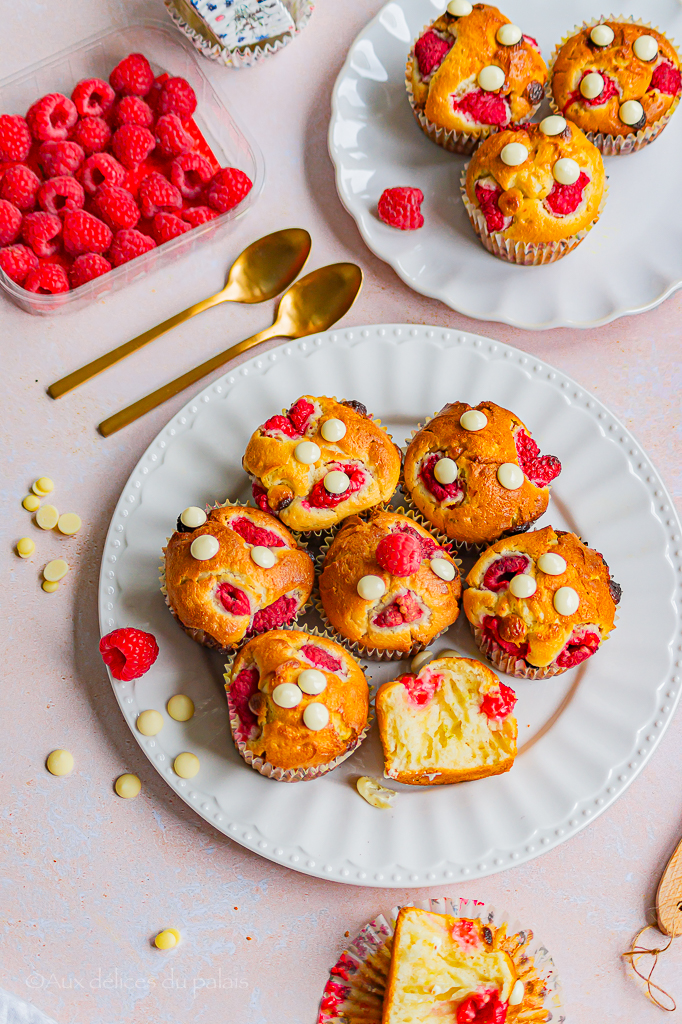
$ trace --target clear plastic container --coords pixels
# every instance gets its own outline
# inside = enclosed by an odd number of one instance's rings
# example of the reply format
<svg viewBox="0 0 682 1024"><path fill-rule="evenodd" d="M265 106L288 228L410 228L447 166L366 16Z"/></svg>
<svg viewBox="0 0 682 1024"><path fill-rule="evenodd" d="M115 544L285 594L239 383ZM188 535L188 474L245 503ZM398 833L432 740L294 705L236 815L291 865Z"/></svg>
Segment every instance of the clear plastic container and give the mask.
<svg viewBox="0 0 682 1024"><path fill-rule="evenodd" d="M236 208L67 293L47 295L28 292L14 282L0 269L0 286L13 302L31 314L49 315L74 311L192 252L206 240L229 230L234 222L245 214L257 198L263 186L264 164L261 152L229 112L202 70L198 54L177 31L163 22L145 19L103 31L0 82L0 113L24 115L31 104L47 93L58 91L70 96L75 84L82 78L99 77L107 79L114 66L128 53L141 52L147 56L156 75L164 72L187 79L195 91L198 103L194 120L221 166L232 165L244 171L253 182L253 188Z"/></svg>

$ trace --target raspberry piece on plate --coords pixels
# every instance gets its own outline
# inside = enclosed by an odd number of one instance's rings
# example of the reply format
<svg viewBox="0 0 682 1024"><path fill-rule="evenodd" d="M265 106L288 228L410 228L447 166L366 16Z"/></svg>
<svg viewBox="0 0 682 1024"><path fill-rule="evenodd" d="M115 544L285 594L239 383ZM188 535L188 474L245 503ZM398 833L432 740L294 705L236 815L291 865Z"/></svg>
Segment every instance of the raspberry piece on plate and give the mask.
<svg viewBox="0 0 682 1024"><path fill-rule="evenodd" d="M0 267L14 282L21 285L30 271L38 266L38 259L30 248L22 244L17 244L0 249Z"/></svg>
<svg viewBox="0 0 682 1024"><path fill-rule="evenodd" d="M250 604L248 596L241 590L235 587L228 582L223 582L218 585L216 591L218 598L225 609L229 613L236 616L250 616Z"/></svg>
<svg viewBox="0 0 682 1024"><path fill-rule="evenodd" d="M115 157L105 153L96 153L86 158L78 173L78 177L85 190L89 195L93 195L102 184L119 185L123 182L126 174L125 170Z"/></svg>
<svg viewBox="0 0 682 1024"><path fill-rule="evenodd" d="M514 438L520 465L526 477L538 487L548 486L560 473L562 468L560 460L554 455L540 456L540 450L536 442L522 430L518 430Z"/></svg>
<svg viewBox="0 0 682 1024"><path fill-rule="evenodd" d="M424 220L420 207L424 197L420 189L409 187L397 187L386 189L382 194L378 203L377 210L379 218L388 225L403 230L417 230L423 226Z"/></svg>
<svg viewBox="0 0 682 1024"><path fill-rule="evenodd" d="M582 171L579 177L573 185L565 185L555 181L552 188L545 201L555 215L564 216L574 213L582 201L584 189L591 179Z"/></svg>
<svg viewBox="0 0 682 1024"><path fill-rule="evenodd" d="M23 285L27 291L42 294L59 294L70 290L69 280L65 269L59 264L40 261L38 267L29 271Z"/></svg>
<svg viewBox="0 0 682 1024"><path fill-rule="evenodd" d="M422 561L422 547L419 540L409 534L397 532L386 535L379 543L376 550L376 559L381 568L395 576L410 576L420 568Z"/></svg>
<svg viewBox="0 0 682 1024"><path fill-rule="evenodd" d="M85 200L85 195L82 185L71 175L51 178L41 184L37 194L38 203L42 209L49 213L58 215L73 210L82 208Z"/></svg>
<svg viewBox="0 0 682 1024"><path fill-rule="evenodd" d="M483 588L495 592L506 590L512 578L517 575L525 573L529 563L527 556L521 554L504 556L495 560L484 573Z"/></svg>
<svg viewBox="0 0 682 1024"><path fill-rule="evenodd" d="M74 103L64 95L57 93L45 95L30 107L26 115L26 121L34 138L39 141L54 140L65 140L78 119L78 112Z"/></svg>
<svg viewBox="0 0 682 1024"><path fill-rule="evenodd" d="M130 192L122 187L105 183L99 187L93 198L93 205L102 220L114 231L135 227L140 217L140 211L134 198Z"/></svg>
<svg viewBox="0 0 682 1024"><path fill-rule="evenodd" d="M450 42L444 40L433 31L429 31L415 43L415 53L420 73L423 77L427 77L440 65L454 43L454 39Z"/></svg>
<svg viewBox="0 0 682 1024"><path fill-rule="evenodd" d="M115 630L102 638L99 645L99 650L103 660L115 678L126 682L140 677L148 671L157 659L159 651L154 635L135 628L128 627Z"/></svg>
<svg viewBox="0 0 682 1024"><path fill-rule="evenodd" d="M98 78L92 78L79 81L73 91L71 97L80 117L100 117L109 111L113 105L116 97L114 91L108 83Z"/></svg>
<svg viewBox="0 0 682 1024"><path fill-rule="evenodd" d="M170 213L180 209L182 205L182 197L178 189L159 172L152 172L141 181L138 192L138 200L143 216L150 219L156 214L162 212Z"/></svg>
<svg viewBox="0 0 682 1024"><path fill-rule="evenodd" d="M187 133L179 117L174 113L162 115L156 122L155 134L160 149L164 156L173 157L191 150L194 144L192 137Z"/></svg>
<svg viewBox="0 0 682 1024"><path fill-rule="evenodd" d="M276 547L281 547L285 546L284 542L280 536L274 532L258 526L246 517L234 517L229 524L230 528L243 538L247 543L255 546Z"/></svg>
<svg viewBox="0 0 682 1024"><path fill-rule="evenodd" d="M491 188L487 188L476 182L475 189L475 194L486 221L487 227L490 232L495 232L504 230L505 224L505 219L504 215L500 209L498 201L502 193L501 187Z"/></svg>
<svg viewBox="0 0 682 1024"><path fill-rule="evenodd" d="M136 124L150 129L154 119L153 112L147 103L139 96L129 95L131 96L124 96L116 105L113 112L113 117L115 124L119 126L128 123Z"/></svg>
<svg viewBox="0 0 682 1024"><path fill-rule="evenodd" d="M0 245L4 246L13 243L18 237L21 231L22 219L22 213L14 204L6 200L0 200Z"/></svg>
<svg viewBox="0 0 682 1024"><path fill-rule="evenodd" d="M110 74L109 81L112 87L118 92L129 95L145 96L149 91L154 81L154 74L146 57L139 53L132 53L119 62Z"/></svg>
<svg viewBox="0 0 682 1024"><path fill-rule="evenodd" d="M180 155L173 160L170 170L170 178L172 182L186 199L196 199L203 190L205 186L212 177L213 171L210 163L204 156L194 152L189 152Z"/></svg>
<svg viewBox="0 0 682 1024"><path fill-rule="evenodd" d="M6 169L0 183L0 198L9 202L22 211L31 210L35 207L37 193L40 186L40 179L30 168L22 164L17 164Z"/></svg>
<svg viewBox="0 0 682 1024"><path fill-rule="evenodd" d="M0 162L23 162L28 155L31 145L31 134L26 120L19 116L4 114L0 117Z"/></svg>
<svg viewBox="0 0 682 1024"><path fill-rule="evenodd" d="M68 141L47 141L42 144L38 152L38 160L47 178L74 175L83 162L85 155L83 148L77 142L66 140Z"/></svg>
<svg viewBox="0 0 682 1024"><path fill-rule="evenodd" d="M59 249L59 242L53 241L59 238L62 230L62 222L57 215L47 212L28 213L23 219L22 228L22 236L24 240L38 257L45 258L54 254Z"/></svg>
<svg viewBox="0 0 682 1024"><path fill-rule="evenodd" d="M492 691L484 695L479 710L489 718L496 719L501 719L506 717L511 714L517 701L516 695L512 688L505 684L500 682L498 691Z"/></svg>
<svg viewBox="0 0 682 1024"><path fill-rule="evenodd" d="M246 174L239 169L230 167L221 169L217 172L207 188L207 200L209 205L221 213L232 209L242 201L251 189L253 184Z"/></svg>
<svg viewBox="0 0 682 1024"><path fill-rule="evenodd" d="M155 241L149 236L133 228L134 229L123 229L117 232L111 245L109 253L109 257L114 267L119 266L136 258L156 247Z"/></svg>
<svg viewBox="0 0 682 1024"><path fill-rule="evenodd" d="M159 115L176 114L184 123L190 118L196 109L197 101L195 93L192 87L183 77L173 77L168 79L162 84L160 92L156 101L156 108Z"/></svg>
<svg viewBox="0 0 682 1024"><path fill-rule="evenodd" d="M178 216L174 214L161 212L154 215L152 225L152 229L154 237L158 245L163 244L185 233L190 230L190 225Z"/></svg>
<svg viewBox="0 0 682 1024"><path fill-rule="evenodd" d="M110 271L111 269L111 264L105 257L100 254L92 253L85 253L76 258L69 271L69 275L72 288L76 288Z"/></svg>
<svg viewBox="0 0 682 1024"><path fill-rule="evenodd" d="M266 631L291 623L298 609L298 603L295 598L284 595L279 599L255 614L251 628L248 632Z"/></svg>
<svg viewBox="0 0 682 1024"><path fill-rule="evenodd" d="M651 81L647 91L658 90L660 93L668 95L676 95L680 90L682 82L682 76L679 70L672 65L669 61L663 60L654 70Z"/></svg>
<svg viewBox="0 0 682 1024"><path fill-rule="evenodd" d="M112 233L110 229L102 220L83 210L67 212L64 218L63 229L63 242L65 251L71 255L77 255L88 252L105 252L112 243Z"/></svg>
<svg viewBox="0 0 682 1024"><path fill-rule="evenodd" d="M71 139L81 145L86 154L90 154L103 151L107 146L111 138L111 131L106 121L99 117L86 117L78 121L71 135Z"/></svg>
<svg viewBox="0 0 682 1024"><path fill-rule="evenodd" d="M180 216L189 223L192 228L199 226L218 216L217 211L213 210L209 207L205 206L198 206L181 211Z"/></svg>
<svg viewBox="0 0 682 1024"><path fill-rule="evenodd" d="M154 150L156 143L154 136L148 129L136 124L125 124L116 130L113 136L111 146L114 154L124 167L131 170L136 169L150 154Z"/></svg>

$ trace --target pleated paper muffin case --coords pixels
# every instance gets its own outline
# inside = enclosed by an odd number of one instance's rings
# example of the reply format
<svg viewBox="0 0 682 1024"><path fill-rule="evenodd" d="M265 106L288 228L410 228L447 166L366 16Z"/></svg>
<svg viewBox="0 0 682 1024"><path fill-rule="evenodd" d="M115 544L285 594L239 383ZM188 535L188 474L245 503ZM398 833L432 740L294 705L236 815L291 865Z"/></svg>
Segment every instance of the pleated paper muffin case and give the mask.
<svg viewBox="0 0 682 1024"><path fill-rule="evenodd" d="M655 140L665 128L680 102L681 95L679 91L668 112L659 120L639 131L617 136L589 131L584 132L589 141L605 156L627 155L636 152ZM571 37L584 30L590 29L606 21L621 22L628 22L646 29L653 29L665 37L675 49L681 64L682 57L674 40L656 26L631 16L622 16L608 15L576 25L572 31L566 34L555 48L548 66L548 77L545 89L546 95L553 113L564 116L555 101L552 88L553 69L560 50Z"/></svg>
<svg viewBox="0 0 682 1024"><path fill-rule="evenodd" d="M279 782L291 783L314 780L322 777L332 771L354 754L367 737L374 720L374 712L373 703L369 704L367 723L351 747L328 763L304 769L284 769L273 765L261 756L254 755L248 748L246 742L238 738L237 734L241 721L233 706L230 695L231 676L235 660L241 648L247 641L245 640L238 649L231 653L225 665L224 679L231 735L236 748L245 763L264 776ZM320 638L336 642L334 637L316 627L305 629L306 635L315 638ZM364 670L371 696L371 678Z"/></svg>
<svg viewBox="0 0 682 1024"><path fill-rule="evenodd" d="M322 997L317 1024L381 1024L385 992L390 968L394 931L401 906L395 906L387 919L381 914L367 924L343 952L331 970ZM496 929L504 927L509 941L509 954L519 979L524 982L524 1003L519 1005L519 1016L513 1015L514 1006L508 1009L510 1023L518 1019L526 1024L539 1024L546 1021L552 1024L565 1024L561 983L550 953L533 932L516 921L509 912L475 900L444 897L414 902L406 905L430 912L481 921L483 925Z"/></svg>

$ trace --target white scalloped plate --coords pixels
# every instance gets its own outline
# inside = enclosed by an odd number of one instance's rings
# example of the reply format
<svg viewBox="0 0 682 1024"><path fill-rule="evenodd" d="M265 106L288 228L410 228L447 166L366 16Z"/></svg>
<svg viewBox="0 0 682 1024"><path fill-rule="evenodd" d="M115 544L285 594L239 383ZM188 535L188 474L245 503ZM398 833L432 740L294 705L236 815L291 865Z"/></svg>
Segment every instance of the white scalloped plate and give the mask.
<svg viewBox="0 0 682 1024"><path fill-rule="evenodd" d="M678 572L682 571L680 525L666 489L635 439L592 395L549 365L496 341L437 328L404 326L369 326L331 332L257 356L198 395L157 436L130 477L113 516L103 554L100 587L101 633L129 624L152 631L160 643L160 657L148 674L133 683L111 682L125 719L153 765L189 806L230 837L259 854L310 874L358 884L405 887L489 874L532 858L572 836L621 795L654 751L679 701L679 667L680 621ZM577 669L546 683L516 681L521 752L511 773L452 787L403 787L392 811L377 811L358 797L351 782L360 775L383 773L376 725L360 750L332 774L313 782L288 785L266 779L242 763L230 740L219 658L192 642L175 624L157 587L159 551L186 505L248 496L240 460L252 429L305 392L359 399L402 441L422 418L455 397L474 404L488 398L516 411L532 430L544 452L557 454L564 464L544 524L576 530L603 554L624 591L616 630L599 654ZM143 738L134 728L140 710L164 707L174 692L189 693L197 708L194 718L182 725L164 715L164 729L154 738ZM435 644L476 656L466 622L460 622ZM197 753L201 772L189 782L173 774L173 758L184 749ZM371 664L374 683L399 675L401 665Z"/></svg>
<svg viewBox="0 0 682 1024"><path fill-rule="evenodd" d="M594 326L656 306L682 285L682 204L671 201L669 190L655 186L682 164L682 115L679 111L656 142L635 155L605 159L609 183L608 203L598 224L575 251L551 266L528 268L508 264L490 255L476 239L460 197L459 178L467 157L451 155L429 141L418 126L411 111L404 84L405 61L412 41L445 7L444 0L391 0L357 37L334 87L329 142L339 195L372 252L388 263L409 287L473 318L498 321L528 329ZM592 0L504 0L503 12L539 41L546 61L557 43L580 22L599 15ZM405 185L422 188L425 226L417 232L401 232L382 223L376 215L376 204L384 188ZM679 41L682 37L682 6L678 0L647 0L645 6L635 0L617 5L617 13L646 19Z"/></svg>

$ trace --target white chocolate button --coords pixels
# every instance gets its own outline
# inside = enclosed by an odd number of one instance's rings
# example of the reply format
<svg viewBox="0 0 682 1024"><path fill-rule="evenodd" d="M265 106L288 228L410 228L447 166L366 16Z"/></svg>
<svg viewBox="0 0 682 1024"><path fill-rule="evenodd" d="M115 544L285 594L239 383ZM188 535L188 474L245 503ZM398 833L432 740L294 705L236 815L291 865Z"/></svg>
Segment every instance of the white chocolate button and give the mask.
<svg viewBox="0 0 682 1024"><path fill-rule="evenodd" d="M368 803L372 806L381 809L390 809L396 796L396 791L390 790L380 785L378 781L370 777L365 776L358 779L356 785L357 790L360 796Z"/></svg>
<svg viewBox="0 0 682 1024"><path fill-rule="evenodd" d="M326 677L323 672L315 669L304 669L299 675L297 681L297 685L305 694L312 695L318 695L326 689L327 683Z"/></svg>
<svg viewBox="0 0 682 1024"><path fill-rule="evenodd" d="M555 610L560 614L566 616L573 615L578 609L580 602L578 593L571 587L566 586L560 588L555 592L553 602Z"/></svg>
<svg viewBox="0 0 682 1024"><path fill-rule="evenodd" d="M653 60L658 54L659 48L657 40L651 35L644 34L638 37L633 44L633 50L636 56L642 61L649 62Z"/></svg>
<svg viewBox="0 0 682 1024"><path fill-rule="evenodd" d="M321 434L323 439L331 443L337 442L343 438L347 431L346 425L342 420L335 418L331 418L323 423L321 430Z"/></svg>
<svg viewBox="0 0 682 1024"><path fill-rule="evenodd" d="M55 776L62 776L70 774L74 766L74 758L70 751L63 749L58 749L51 752L46 759L46 766L48 771Z"/></svg>
<svg viewBox="0 0 682 1024"><path fill-rule="evenodd" d="M17 553L21 558L27 558L31 556L35 550L35 542L30 538L21 538L17 543L16 547Z"/></svg>
<svg viewBox="0 0 682 1024"><path fill-rule="evenodd" d="M505 73L499 66L493 65L489 65L480 70L478 77L478 84L483 90L492 92L500 89L504 86L505 80Z"/></svg>
<svg viewBox="0 0 682 1024"><path fill-rule="evenodd" d="M329 493L336 494L342 494L349 488L350 480L346 473L336 470L327 473L324 479L324 487Z"/></svg>
<svg viewBox="0 0 682 1024"><path fill-rule="evenodd" d="M591 72L584 77L580 83L580 91L583 97L590 99L594 99L601 95L604 90L605 85L603 77L598 72Z"/></svg>
<svg viewBox="0 0 682 1024"><path fill-rule="evenodd" d="M193 701L187 696L183 694L176 694L167 701L167 711L170 717L177 721L182 722L189 720L194 716L195 708Z"/></svg>
<svg viewBox="0 0 682 1024"><path fill-rule="evenodd" d="M78 532L82 524L81 518L75 513L65 513L60 515L57 524L58 531L64 535L71 536Z"/></svg>
<svg viewBox="0 0 682 1024"><path fill-rule="evenodd" d="M52 505L43 505L38 510L36 514L36 523L42 530L52 530L57 525L59 518L59 511Z"/></svg>
<svg viewBox="0 0 682 1024"><path fill-rule="evenodd" d="M295 459L302 464L314 464L320 457L321 451L318 445L311 441L303 441L298 444L294 450Z"/></svg>
<svg viewBox="0 0 682 1024"><path fill-rule="evenodd" d="M620 120L625 124L631 126L640 122L644 116L644 109L641 103L635 100L629 100L621 104L619 111Z"/></svg>
<svg viewBox="0 0 682 1024"><path fill-rule="evenodd" d="M469 0L450 0L447 6L447 12L454 16L467 16L472 12L473 7Z"/></svg>
<svg viewBox="0 0 682 1024"><path fill-rule="evenodd" d="M601 24L596 26L591 30L590 37L591 41L596 45L600 47L608 46L613 42L615 34L612 28L607 25Z"/></svg>
<svg viewBox="0 0 682 1024"><path fill-rule="evenodd" d="M32 487L34 493L39 496L44 496L49 493L51 493L54 488L54 483L51 478L44 476L35 481Z"/></svg>
<svg viewBox="0 0 682 1024"><path fill-rule="evenodd" d="M180 518L182 524L190 529L195 529L203 525L207 520L207 516L203 509L195 506L189 506L181 513Z"/></svg>
<svg viewBox="0 0 682 1024"><path fill-rule="evenodd" d="M464 412L460 418L460 426L467 431L478 431L484 428L488 422L487 416L481 410L472 409Z"/></svg>
<svg viewBox="0 0 682 1024"><path fill-rule="evenodd" d="M539 127L543 134L552 137L561 134L567 128L567 122L561 115L549 115L540 122Z"/></svg>
<svg viewBox="0 0 682 1024"><path fill-rule="evenodd" d="M306 707L303 713L303 723L312 731L318 731L326 727L329 722L330 716L329 711L325 705L317 702L312 702Z"/></svg>
<svg viewBox="0 0 682 1024"><path fill-rule="evenodd" d="M522 980L518 979L515 984L509 997L508 1004L511 1006L519 1005L523 1000L525 993L525 987Z"/></svg>
<svg viewBox="0 0 682 1024"><path fill-rule="evenodd" d="M538 568L545 574L555 576L563 574L566 570L567 564L563 557L553 552L546 552L539 556L537 563Z"/></svg>
<svg viewBox="0 0 682 1024"><path fill-rule="evenodd" d="M580 168L577 162L571 158L561 158L554 163L553 170L553 176L558 183L565 185L572 185L577 181L580 175Z"/></svg>
<svg viewBox="0 0 682 1024"><path fill-rule="evenodd" d="M44 580L51 582L57 582L63 578L69 570L69 565L64 559L56 559L47 563L43 571Z"/></svg>
<svg viewBox="0 0 682 1024"><path fill-rule="evenodd" d="M23 500L22 504L25 509L30 512L33 512L37 511L41 504L40 499L36 494L28 494Z"/></svg>
<svg viewBox="0 0 682 1024"><path fill-rule="evenodd" d="M501 151L500 156L502 162L509 166L518 166L522 164L527 160L529 153L526 147L522 143L514 142L506 144Z"/></svg>
<svg viewBox="0 0 682 1024"><path fill-rule="evenodd" d="M433 650L428 649L414 656L411 662L411 671L414 673L418 673L433 657Z"/></svg>
<svg viewBox="0 0 682 1024"><path fill-rule="evenodd" d="M181 752L175 759L173 763L173 767L176 774L183 779L189 779L195 777L198 773L200 769L200 762L197 756L190 752Z"/></svg>
<svg viewBox="0 0 682 1024"><path fill-rule="evenodd" d="M461 657L460 653L453 649L445 649L437 654L438 659L447 658L457 658Z"/></svg>
<svg viewBox="0 0 682 1024"><path fill-rule="evenodd" d="M163 717L159 711L152 709L141 712L136 721L136 727L141 734L147 736L155 736L160 732L163 726Z"/></svg>
<svg viewBox="0 0 682 1024"><path fill-rule="evenodd" d="M509 490L515 490L521 487L524 481L524 476L523 472L519 466L513 463L504 463L498 468L497 475L497 479L501 486Z"/></svg>
<svg viewBox="0 0 682 1024"><path fill-rule="evenodd" d="M430 560L430 566L433 572L441 579L447 582L451 581L455 578L456 572L455 566L444 558L436 557Z"/></svg>
<svg viewBox="0 0 682 1024"><path fill-rule="evenodd" d="M374 575L365 575L357 582L357 594L364 600L378 600L386 593L386 586L382 578Z"/></svg>
<svg viewBox="0 0 682 1024"><path fill-rule="evenodd" d="M509 590L514 597L519 598L527 598L531 596L536 592L537 586L535 579L531 576L527 574L518 574L511 579L509 586Z"/></svg>
<svg viewBox="0 0 682 1024"><path fill-rule="evenodd" d="M175 928L162 930L154 939L154 943L157 948L164 950L175 948L180 941L180 934Z"/></svg>
<svg viewBox="0 0 682 1024"><path fill-rule="evenodd" d="M296 707L300 702L302 698L302 692L298 685L291 683L282 683L275 687L272 693L272 701L279 707L286 709L290 709Z"/></svg>
<svg viewBox="0 0 682 1024"><path fill-rule="evenodd" d="M504 24L499 29L496 36L497 41L502 45L509 46L517 44L522 38L522 30L517 26L513 24Z"/></svg>
<svg viewBox="0 0 682 1024"><path fill-rule="evenodd" d="M251 550L251 557L254 563L262 568L269 569L275 565L276 561L276 557L273 551L269 548L264 546L256 545Z"/></svg>
<svg viewBox="0 0 682 1024"><path fill-rule="evenodd" d="M440 483L446 485L453 483L458 478L458 467L456 461L446 457L441 459L435 464L434 471L435 479Z"/></svg>
<svg viewBox="0 0 682 1024"><path fill-rule="evenodd" d="M217 538L211 535L201 535L193 540L190 549L192 556L198 560L208 560L214 557L217 553L220 546Z"/></svg>
<svg viewBox="0 0 682 1024"><path fill-rule="evenodd" d="M138 796L141 790L141 783L139 778L135 774L126 773L117 778L115 782L115 791L120 798L127 799L132 799Z"/></svg>
<svg viewBox="0 0 682 1024"><path fill-rule="evenodd" d="M42 588L45 592L50 593L56 592L59 588L59 583L50 581L44 580L42 584Z"/></svg>

